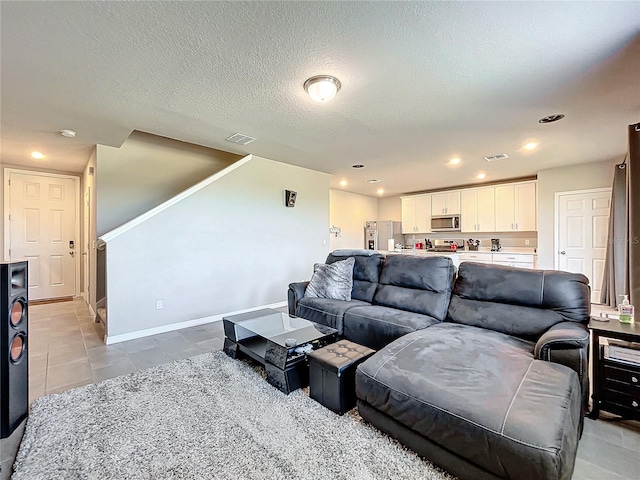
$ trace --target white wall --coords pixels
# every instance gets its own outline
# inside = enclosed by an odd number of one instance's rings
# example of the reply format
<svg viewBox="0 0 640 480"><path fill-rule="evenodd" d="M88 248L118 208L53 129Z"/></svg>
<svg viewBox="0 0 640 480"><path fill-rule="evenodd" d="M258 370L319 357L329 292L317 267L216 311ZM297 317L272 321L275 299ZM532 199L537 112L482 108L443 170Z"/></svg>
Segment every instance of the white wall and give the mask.
<svg viewBox="0 0 640 480"><path fill-rule="evenodd" d="M249 162L236 168L230 173L109 241L107 247L107 337L160 327L201 318L286 301L288 283L310 279L314 262L324 262L329 250L329 178L326 174L253 156ZM284 189L291 189L299 192L295 208L284 207ZM156 300L163 300L163 310L156 310Z"/></svg>
<svg viewBox="0 0 640 480"><path fill-rule="evenodd" d="M329 192L330 204L330 226L335 226L340 228L341 232L338 236L330 235L330 251L345 248L364 248L364 225L367 220L378 220L378 199L376 198L348 192L331 189Z"/></svg>
<svg viewBox="0 0 640 480"><path fill-rule="evenodd" d="M136 131L118 148L101 145L97 145L97 167L99 175L97 181L97 234L101 235L149 210L203 179L217 172L241 158L242 156Z"/></svg>
<svg viewBox="0 0 640 480"><path fill-rule="evenodd" d="M402 221L402 206L401 199L398 195L394 197L386 197L378 199L378 220L384 221L385 220Z"/></svg>
<svg viewBox="0 0 640 480"><path fill-rule="evenodd" d="M561 192L606 187L612 187L614 168L616 162L606 161L544 170L538 171L538 268L545 269L554 269L555 208L555 192Z"/></svg>

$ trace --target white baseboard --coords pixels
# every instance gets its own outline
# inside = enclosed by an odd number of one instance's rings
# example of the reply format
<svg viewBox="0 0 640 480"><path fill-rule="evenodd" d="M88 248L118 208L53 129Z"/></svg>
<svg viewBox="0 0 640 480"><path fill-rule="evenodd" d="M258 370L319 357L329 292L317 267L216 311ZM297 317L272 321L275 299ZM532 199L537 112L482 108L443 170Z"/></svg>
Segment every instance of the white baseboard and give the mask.
<svg viewBox="0 0 640 480"><path fill-rule="evenodd" d="M229 312L187 321L170 324L152 328L118 335L106 336L104 344L109 345L135 339L195 326L221 321L223 317L249 312L267 308L279 308L287 306L287 301L274 303L250 308L237 311Z"/></svg>

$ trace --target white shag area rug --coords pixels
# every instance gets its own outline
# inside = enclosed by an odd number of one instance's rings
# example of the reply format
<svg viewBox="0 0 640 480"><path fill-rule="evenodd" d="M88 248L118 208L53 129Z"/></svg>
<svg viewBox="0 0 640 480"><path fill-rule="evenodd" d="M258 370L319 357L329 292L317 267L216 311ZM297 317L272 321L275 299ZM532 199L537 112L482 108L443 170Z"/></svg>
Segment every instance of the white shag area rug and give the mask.
<svg viewBox="0 0 640 480"><path fill-rule="evenodd" d="M326 409L299 390L287 396L269 385L256 369L244 362L227 357L223 352L218 351L41 398L34 402L14 467L13 480L80 479L306 479L320 480L417 479L443 480L452 478L363 421L355 410L341 417Z"/></svg>

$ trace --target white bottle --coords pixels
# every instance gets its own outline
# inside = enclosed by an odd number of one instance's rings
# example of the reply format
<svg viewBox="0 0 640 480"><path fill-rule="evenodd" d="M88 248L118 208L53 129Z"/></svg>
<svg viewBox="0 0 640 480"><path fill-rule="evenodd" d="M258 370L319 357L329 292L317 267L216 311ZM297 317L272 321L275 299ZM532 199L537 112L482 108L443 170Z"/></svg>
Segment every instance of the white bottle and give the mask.
<svg viewBox="0 0 640 480"><path fill-rule="evenodd" d="M634 322L634 306L629 303L628 295L623 295L623 299L622 303L618 306L619 312L619 319L620 323L630 324Z"/></svg>

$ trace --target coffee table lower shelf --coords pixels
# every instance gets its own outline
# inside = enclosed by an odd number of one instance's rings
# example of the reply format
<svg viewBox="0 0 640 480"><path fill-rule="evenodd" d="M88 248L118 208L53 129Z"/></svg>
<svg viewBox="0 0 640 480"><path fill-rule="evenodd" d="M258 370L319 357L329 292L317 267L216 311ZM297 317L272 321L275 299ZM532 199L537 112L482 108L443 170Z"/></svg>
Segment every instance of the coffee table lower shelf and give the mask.
<svg viewBox="0 0 640 480"><path fill-rule="evenodd" d="M268 309L222 318L225 332L224 350L227 355L233 358L249 357L264 366L268 383L287 394L295 390L309 385L309 366L306 353L334 342L337 337L337 330L293 316ZM294 340L294 346L290 347L286 345L289 339Z"/></svg>
<svg viewBox="0 0 640 480"><path fill-rule="evenodd" d="M284 393L288 394L297 389L308 386L309 382L309 371L308 362L304 354L296 362L290 362L283 368L273 364L266 359L267 342L263 339L257 338L237 343L225 337L224 348L225 353L232 358L241 358L244 356L251 358L265 367L265 371L268 383Z"/></svg>

